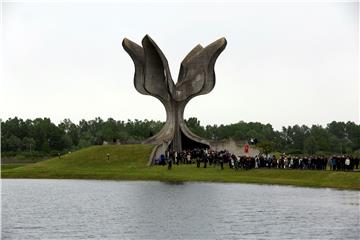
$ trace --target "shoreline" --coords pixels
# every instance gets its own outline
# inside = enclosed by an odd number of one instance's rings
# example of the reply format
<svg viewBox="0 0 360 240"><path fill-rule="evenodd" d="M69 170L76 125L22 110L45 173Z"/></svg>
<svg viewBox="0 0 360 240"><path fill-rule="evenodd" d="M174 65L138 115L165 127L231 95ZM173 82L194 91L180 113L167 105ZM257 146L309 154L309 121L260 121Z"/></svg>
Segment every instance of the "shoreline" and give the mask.
<svg viewBox="0 0 360 240"><path fill-rule="evenodd" d="M31 164L17 165L2 165L1 172L1 179L13 178L38 179L78 179L132 181L157 181L177 183L186 182L232 183L240 183L278 185L282 185L318 188L329 188L351 190L360 190L360 171L351 172L316 170L280 169L267 169L265 168L236 171L226 167L222 170L214 165L203 168L203 164L199 169L193 164L173 165L172 169L168 170L166 166L146 166L149 157L154 145L132 144L134 145L113 145L93 146L57 157ZM109 153L110 159L106 158Z"/></svg>
<svg viewBox="0 0 360 240"><path fill-rule="evenodd" d="M151 182L160 182L172 184L199 183L244 184L253 184L260 185L300 187L305 188L326 188L330 189L343 190L360 191L360 184L353 186L335 186L335 184L329 184L321 182L315 182L311 181L307 182L303 182L297 181L293 179L281 179L283 180L272 179L272 182L267 181L268 179L254 177L253 179L248 180L242 179L238 179L234 181L230 179L221 179L217 178L213 179L182 179L175 177L174 178L167 176L162 177L158 176L144 177L135 176L131 177L127 176L97 177L96 175L90 176L87 174L80 174L76 176L71 177L67 174L63 175L52 176L52 177L44 175L30 176L18 175L14 177L11 173L1 171L1 179L31 179L40 180L44 179L49 180L79 180L106 181L125 181L134 182L138 181ZM346 174L359 174L358 176L360 177L360 172L346 172ZM291 171L293 170L272 169L271 171ZM269 171L268 169L259 169L256 171ZM301 170L300 171L312 172L315 170ZM328 170L325 172L333 172ZM171 169L169 172L171 173Z"/></svg>

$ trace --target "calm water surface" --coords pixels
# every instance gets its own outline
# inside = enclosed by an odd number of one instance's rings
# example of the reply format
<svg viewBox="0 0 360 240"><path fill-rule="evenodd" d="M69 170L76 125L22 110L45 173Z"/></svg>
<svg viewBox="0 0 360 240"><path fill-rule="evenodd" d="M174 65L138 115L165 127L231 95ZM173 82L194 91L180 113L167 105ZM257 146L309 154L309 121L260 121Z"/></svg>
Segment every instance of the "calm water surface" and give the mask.
<svg viewBox="0 0 360 240"><path fill-rule="evenodd" d="M281 186L241 184L196 183L172 184L157 182L90 181L86 180L8 180L2 180L2 239L173 239L360 239L359 228L359 205L360 191L344 191L329 189L317 189Z"/></svg>

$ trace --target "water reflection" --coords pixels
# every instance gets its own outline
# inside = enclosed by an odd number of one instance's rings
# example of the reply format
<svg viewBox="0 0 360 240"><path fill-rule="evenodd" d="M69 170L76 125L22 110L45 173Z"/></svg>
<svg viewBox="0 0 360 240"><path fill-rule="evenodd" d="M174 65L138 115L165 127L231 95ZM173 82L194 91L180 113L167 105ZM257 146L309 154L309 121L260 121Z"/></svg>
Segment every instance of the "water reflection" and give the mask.
<svg viewBox="0 0 360 240"><path fill-rule="evenodd" d="M2 180L2 239L72 239L76 238L117 239L252 239L359 239L359 191L342 191L330 189L318 189L278 186L242 184L186 183L179 184L155 182L84 181L80 180Z"/></svg>

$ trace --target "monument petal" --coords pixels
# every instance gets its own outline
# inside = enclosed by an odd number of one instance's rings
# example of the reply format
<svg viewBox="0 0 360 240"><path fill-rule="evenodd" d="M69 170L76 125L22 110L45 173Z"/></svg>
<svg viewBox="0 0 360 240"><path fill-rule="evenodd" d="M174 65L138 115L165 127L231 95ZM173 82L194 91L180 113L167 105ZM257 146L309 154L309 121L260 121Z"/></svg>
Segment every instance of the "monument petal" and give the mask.
<svg viewBox="0 0 360 240"><path fill-rule="evenodd" d="M145 62L144 64L145 58L143 48L130 40L126 38L123 39L122 45L125 50L133 60L135 68L134 79L134 85L136 90L140 93L145 95L149 95L151 94L145 90L144 85L144 72Z"/></svg>

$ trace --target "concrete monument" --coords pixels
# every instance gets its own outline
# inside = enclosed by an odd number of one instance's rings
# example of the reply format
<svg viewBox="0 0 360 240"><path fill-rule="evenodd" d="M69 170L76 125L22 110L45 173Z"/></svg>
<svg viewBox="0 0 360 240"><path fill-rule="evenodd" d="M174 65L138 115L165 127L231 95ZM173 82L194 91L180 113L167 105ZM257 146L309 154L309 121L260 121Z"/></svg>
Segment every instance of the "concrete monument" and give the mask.
<svg viewBox="0 0 360 240"><path fill-rule="evenodd" d="M166 112L166 123L159 133L144 141L144 143L150 143L156 145L151 157L150 162L156 157L170 148L179 152L185 149L191 149L197 147L203 147L208 148L210 145L208 141L199 137L190 131L186 125L183 118L184 110L186 105L193 97L209 93L215 87L215 76L214 67L217 58L226 46L226 39L222 38L205 47L198 45L185 57L181 64L177 84L173 82L167 60L163 53L153 40L147 35L143 38L141 46L125 38L122 43L123 47L133 60L135 67L134 84L136 89L139 93L156 97L164 105Z"/></svg>

